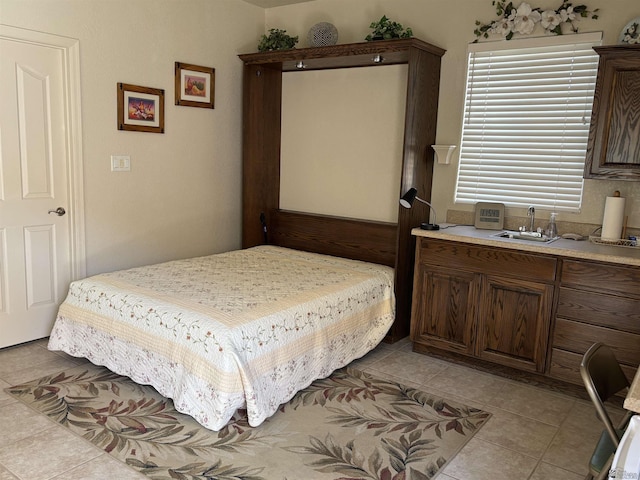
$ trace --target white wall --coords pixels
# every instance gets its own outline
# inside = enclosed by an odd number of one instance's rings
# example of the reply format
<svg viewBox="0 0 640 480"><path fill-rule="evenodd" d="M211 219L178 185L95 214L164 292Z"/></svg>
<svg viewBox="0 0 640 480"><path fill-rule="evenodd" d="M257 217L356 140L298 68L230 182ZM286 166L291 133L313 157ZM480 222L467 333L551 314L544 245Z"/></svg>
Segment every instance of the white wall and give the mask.
<svg viewBox="0 0 640 480"><path fill-rule="evenodd" d="M314 24L323 21L331 22L338 28L340 43L361 42L370 31L369 24L384 15L410 28L416 37L447 50L443 57L436 143L459 145L465 81L467 44L475 39L473 32L476 19L488 23L497 17L490 0L316 0L312 2L267 9L266 14L267 28L283 28L288 34L300 36L299 48L308 46L306 40L308 30ZM630 227L640 228L640 182L586 180L585 185L583 207L580 214L559 213L559 220L595 224L601 224L605 198L618 189L627 200ZM589 9L601 8L599 20L582 19L579 31L604 31L603 44L616 44L621 30L631 19L640 16L640 2L636 0L587 0L573 4L585 4ZM455 205L453 201L459 149L455 150L452 165L435 165L432 198L433 204L441 219L449 209L472 211L472 206ZM530 0L532 7L555 8L560 7L561 0ZM507 215L526 216L524 209L507 209ZM540 215L543 219L549 214L541 211ZM376 123L380 119L370 119Z"/></svg>
<svg viewBox="0 0 640 480"><path fill-rule="evenodd" d="M389 65L383 67L325 70L302 72L295 71L283 74L280 205L283 209L395 223L398 217L398 204L403 146L407 69L407 65ZM366 125L366 129L359 129L358 125Z"/></svg>
<svg viewBox="0 0 640 480"><path fill-rule="evenodd" d="M0 23L80 39L84 173L86 212L87 267L90 274L138 265L240 248L241 228L241 191L242 63L236 55L254 51L264 28L265 10L239 0L0 0ZM116 125L116 86L118 82L165 89L165 134L118 131ZM216 68L214 110L174 106L174 61ZM109 156L113 154L131 155L131 172L111 173Z"/></svg>

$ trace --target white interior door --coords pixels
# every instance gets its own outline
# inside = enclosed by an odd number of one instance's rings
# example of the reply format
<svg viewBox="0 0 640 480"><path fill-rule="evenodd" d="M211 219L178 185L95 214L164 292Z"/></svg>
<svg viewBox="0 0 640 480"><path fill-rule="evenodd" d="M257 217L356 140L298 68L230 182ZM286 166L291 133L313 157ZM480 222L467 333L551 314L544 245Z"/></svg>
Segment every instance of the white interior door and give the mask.
<svg viewBox="0 0 640 480"><path fill-rule="evenodd" d="M69 126L65 51L58 48L1 37L0 42L0 311L0 348L48 336L50 332L59 304L63 300L73 273L71 254L70 195L68 168L70 164Z"/></svg>

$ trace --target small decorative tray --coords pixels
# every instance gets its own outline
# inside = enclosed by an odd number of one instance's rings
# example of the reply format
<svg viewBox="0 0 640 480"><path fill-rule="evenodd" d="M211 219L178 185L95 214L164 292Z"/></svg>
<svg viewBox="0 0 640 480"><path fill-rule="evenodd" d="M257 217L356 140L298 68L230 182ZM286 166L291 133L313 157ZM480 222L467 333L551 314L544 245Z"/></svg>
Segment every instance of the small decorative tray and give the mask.
<svg viewBox="0 0 640 480"><path fill-rule="evenodd" d="M637 242L633 240L624 240L626 239L612 240L602 239L601 237L593 236L589 236L589 239L592 243L597 244L612 246L617 246L637 248Z"/></svg>

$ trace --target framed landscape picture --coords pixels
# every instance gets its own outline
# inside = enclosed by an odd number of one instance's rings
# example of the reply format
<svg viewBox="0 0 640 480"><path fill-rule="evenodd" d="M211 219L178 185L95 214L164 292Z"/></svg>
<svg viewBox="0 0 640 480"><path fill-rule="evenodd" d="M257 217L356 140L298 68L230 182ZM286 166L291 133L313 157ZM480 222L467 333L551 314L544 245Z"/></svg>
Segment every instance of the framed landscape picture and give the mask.
<svg viewBox="0 0 640 480"><path fill-rule="evenodd" d="M215 69L211 68L178 62L175 62L175 105L207 108L214 109L215 77Z"/></svg>
<svg viewBox="0 0 640 480"><path fill-rule="evenodd" d="M158 133L164 133L164 90L121 83L117 83L117 104L118 130L124 130Z"/></svg>

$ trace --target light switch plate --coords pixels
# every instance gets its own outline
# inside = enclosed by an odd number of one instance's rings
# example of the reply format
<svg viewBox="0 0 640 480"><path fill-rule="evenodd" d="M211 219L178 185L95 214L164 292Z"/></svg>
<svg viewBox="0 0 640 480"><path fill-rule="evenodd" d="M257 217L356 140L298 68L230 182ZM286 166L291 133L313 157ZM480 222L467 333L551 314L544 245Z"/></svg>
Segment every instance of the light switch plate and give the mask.
<svg viewBox="0 0 640 480"><path fill-rule="evenodd" d="M117 172L130 171L130 156L126 155L111 155L111 172Z"/></svg>

